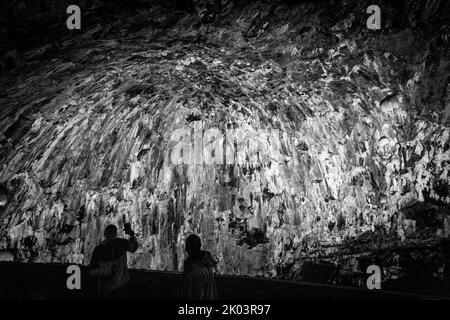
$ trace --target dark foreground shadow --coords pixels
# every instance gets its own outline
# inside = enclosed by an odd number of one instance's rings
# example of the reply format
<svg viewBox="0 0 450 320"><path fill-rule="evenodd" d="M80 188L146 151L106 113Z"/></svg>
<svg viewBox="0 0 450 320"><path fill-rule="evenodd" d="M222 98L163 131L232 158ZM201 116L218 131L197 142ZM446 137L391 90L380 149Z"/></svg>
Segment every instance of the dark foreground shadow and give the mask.
<svg viewBox="0 0 450 320"><path fill-rule="evenodd" d="M220 298L228 300L270 300L315 299L333 300L346 299L361 299L365 300L380 299L446 299L441 295L410 293L402 293L384 290L372 290L312 283L271 280L246 277L216 276L216 279ZM68 265L58 264L26 264L5 262L0 264L0 299L34 299L38 300L57 299L96 299L95 291L96 287L95 279L89 276L85 267L81 267L81 290L68 290L66 283L67 279L70 275L66 273ZM177 290L181 277L181 273L141 270L131 270L131 280L128 297L130 299L173 300L177 300Z"/></svg>

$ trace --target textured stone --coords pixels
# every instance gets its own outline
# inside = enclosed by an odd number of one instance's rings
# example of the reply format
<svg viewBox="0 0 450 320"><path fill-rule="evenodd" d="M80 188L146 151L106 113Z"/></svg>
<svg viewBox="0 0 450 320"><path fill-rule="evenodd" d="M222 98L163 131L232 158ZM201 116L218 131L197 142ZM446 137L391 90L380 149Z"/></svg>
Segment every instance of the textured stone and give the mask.
<svg viewBox="0 0 450 320"><path fill-rule="evenodd" d="M222 17L216 13L204 22L196 12L173 11L159 6L101 21L87 19L82 33L64 37L49 54L45 46L17 55L18 65L0 78L2 91L0 179L2 200L0 233L2 247L13 251L17 261L87 263L107 224L131 222L142 246L130 259L131 267L180 271L184 257L183 241L189 232L199 233L206 248L219 258L219 273L298 279L361 285L368 264L384 266L386 280L413 274L438 278L443 261L439 253L439 239L449 236L449 175L448 78L449 65L448 26L438 19L435 26L420 29L414 25L426 23L437 6L443 14L449 10L446 1L419 1L416 7L404 9L397 26L382 32L365 31L364 4L336 4L337 8L312 3L268 5L259 1L232 7ZM224 164L200 164L214 155L201 151L201 133L216 128L224 140L210 138L207 143L222 145ZM182 154L171 134L180 128L191 132L185 146L191 145L191 152ZM238 130L236 147L228 139L233 129ZM173 164L180 159L190 159L194 164ZM429 8L420 19L415 15L424 6Z"/></svg>

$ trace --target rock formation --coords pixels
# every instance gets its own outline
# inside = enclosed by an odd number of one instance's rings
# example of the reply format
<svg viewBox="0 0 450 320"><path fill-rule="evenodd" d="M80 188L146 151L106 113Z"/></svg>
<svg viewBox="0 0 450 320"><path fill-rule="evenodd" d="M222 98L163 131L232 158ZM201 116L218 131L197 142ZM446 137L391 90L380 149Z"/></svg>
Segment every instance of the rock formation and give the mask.
<svg viewBox="0 0 450 320"><path fill-rule="evenodd" d="M0 78L0 206L0 248L11 250L18 261L88 263L94 246L100 242L105 224L130 222L138 234L141 247L130 259L131 267L164 270L181 270L185 255L183 241L191 231L200 235L206 248L219 259L219 273L363 285L367 265L376 264L384 268L383 280L414 276L440 279L445 258L440 243L450 236L450 213L449 174L450 164L449 5L446 0L406 1L401 5L381 0L382 30L366 29L368 1L340 1L324 2L275 2L251 1L215 6L215 1L195 11L148 2L132 9L105 13L87 9L81 31L61 31L61 35L34 48L6 52L3 57L4 72Z"/></svg>

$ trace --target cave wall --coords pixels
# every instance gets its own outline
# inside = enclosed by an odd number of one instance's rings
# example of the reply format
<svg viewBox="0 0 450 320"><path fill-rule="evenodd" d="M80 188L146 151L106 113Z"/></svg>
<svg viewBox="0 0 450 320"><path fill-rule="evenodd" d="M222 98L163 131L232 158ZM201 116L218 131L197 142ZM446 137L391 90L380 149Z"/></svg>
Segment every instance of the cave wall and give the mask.
<svg viewBox="0 0 450 320"><path fill-rule="evenodd" d="M131 223L142 247L128 258L132 267L165 270L181 270L185 256L183 242L190 231L200 235L206 248L219 259L219 273L298 279L304 279L311 262L333 270L324 279L343 278L346 272L364 273L366 265L374 262L386 268L386 278L423 272L438 278L444 258L440 252L439 241L450 237L449 152L449 123L450 107L448 23L441 17L450 11L447 1L409 1L400 6L382 1L383 31L366 30L366 3L347 1L293 4L254 2L214 10L207 20L197 12L183 12L158 5L99 23L88 24L81 34L67 37L52 46L43 46L19 56L16 68L0 77L1 208L0 247L12 251L18 261L88 263L93 249L101 240L105 225ZM201 149L201 134L215 128L222 134L205 140ZM179 141L172 134L179 129L188 131ZM207 150L217 142L214 154ZM211 164L206 158L217 160L220 164Z"/></svg>

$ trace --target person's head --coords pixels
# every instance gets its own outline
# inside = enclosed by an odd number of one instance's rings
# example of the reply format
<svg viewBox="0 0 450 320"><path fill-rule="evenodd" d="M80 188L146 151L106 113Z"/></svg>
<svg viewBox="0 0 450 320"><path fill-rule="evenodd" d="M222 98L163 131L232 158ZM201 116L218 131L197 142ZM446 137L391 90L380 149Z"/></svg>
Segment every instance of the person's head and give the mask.
<svg viewBox="0 0 450 320"><path fill-rule="evenodd" d="M104 231L104 235L107 240L111 240L117 237L117 228L116 226L111 224L106 227Z"/></svg>
<svg viewBox="0 0 450 320"><path fill-rule="evenodd" d="M201 245L201 240L197 235L193 234L192 234L188 236L185 243L185 248L189 255L190 256L194 256L199 254L200 253Z"/></svg>

